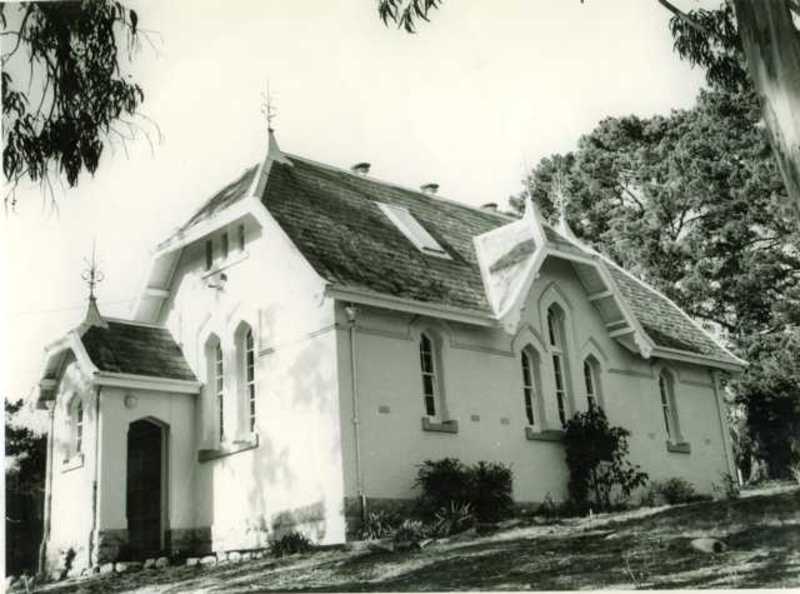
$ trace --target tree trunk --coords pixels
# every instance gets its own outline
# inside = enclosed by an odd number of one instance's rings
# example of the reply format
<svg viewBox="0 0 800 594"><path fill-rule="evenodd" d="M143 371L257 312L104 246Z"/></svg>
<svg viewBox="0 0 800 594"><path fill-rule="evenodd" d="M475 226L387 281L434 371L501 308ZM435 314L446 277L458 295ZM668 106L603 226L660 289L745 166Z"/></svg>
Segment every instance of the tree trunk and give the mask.
<svg viewBox="0 0 800 594"><path fill-rule="evenodd" d="M764 120L768 130L772 147L796 214L800 219L800 34L793 23L788 0L733 0L735 8L739 33L746 56L749 72L761 100Z"/></svg>

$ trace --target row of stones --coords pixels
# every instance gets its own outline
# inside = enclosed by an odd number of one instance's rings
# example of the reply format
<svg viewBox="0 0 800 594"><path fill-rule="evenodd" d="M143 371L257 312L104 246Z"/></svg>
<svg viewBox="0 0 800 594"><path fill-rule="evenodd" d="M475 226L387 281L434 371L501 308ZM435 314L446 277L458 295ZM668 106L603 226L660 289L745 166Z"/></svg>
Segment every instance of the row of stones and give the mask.
<svg viewBox="0 0 800 594"><path fill-rule="evenodd" d="M82 570L76 568L67 572L65 577L72 578L89 576L98 574L121 573L152 569L161 569L170 565L170 559L166 557L149 558L143 562L132 561L128 562L110 562L86 568ZM235 552L222 552L201 557L188 557L185 562L186 566L211 566L230 562L232 563L260 559L267 555L266 549L257 551Z"/></svg>

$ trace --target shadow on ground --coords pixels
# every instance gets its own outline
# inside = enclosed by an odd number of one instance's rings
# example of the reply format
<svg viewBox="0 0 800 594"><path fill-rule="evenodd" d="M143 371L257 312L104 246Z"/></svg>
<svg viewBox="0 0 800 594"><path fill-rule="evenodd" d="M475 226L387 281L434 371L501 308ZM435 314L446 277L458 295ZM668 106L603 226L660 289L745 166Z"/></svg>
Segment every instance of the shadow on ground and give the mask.
<svg viewBox="0 0 800 594"><path fill-rule="evenodd" d="M263 560L206 569L175 567L160 573L137 573L53 585L44 589L52 593L132 591L155 593L201 592L338 591L547 590L618 588L654 589L800 587L800 489L786 492L725 502L707 502L665 509L645 517L610 516L600 520L567 521L545 533L541 527L517 530L468 541L437 545L412 553L360 553L332 550L277 560ZM704 554L690 547L691 539L708 535L722 540L728 548L720 554Z"/></svg>

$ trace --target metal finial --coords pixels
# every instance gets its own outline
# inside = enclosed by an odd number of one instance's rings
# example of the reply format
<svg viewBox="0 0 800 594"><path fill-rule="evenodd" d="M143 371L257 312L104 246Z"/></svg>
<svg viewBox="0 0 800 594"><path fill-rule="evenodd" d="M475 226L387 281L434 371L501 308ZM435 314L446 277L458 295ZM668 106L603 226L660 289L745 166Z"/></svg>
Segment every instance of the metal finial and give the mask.
<svg viewBox="0 0 800 594"><path fill-rule="evenodd" d="M95 300L95 289L98 284L104 280L104 274L99 270L96 259L96 238L93 242L91 260L84 258L88 268L82 273L81 277L86 282L89 287L89 300Z"/></svg>
<svg viewBox="0 0 800 594"><path fill-rule="evenodd" d="M267 88L266 93L262 92L261 94L262 98L261 112L264 116L267 122L268 131L273 131L272 123L277 115L277 111L274 105L273 98L270 92L269 83L267 83Z"/></svg>
<svg viewBox="0 0 800 594"><path fill-rule="evenodd" d="M566 220L566 197L564 191L564 179L565 177L563 171L560 170L554 175L553 180L554 206L555 206L559 217L559 221L563 221Z"/></svg>

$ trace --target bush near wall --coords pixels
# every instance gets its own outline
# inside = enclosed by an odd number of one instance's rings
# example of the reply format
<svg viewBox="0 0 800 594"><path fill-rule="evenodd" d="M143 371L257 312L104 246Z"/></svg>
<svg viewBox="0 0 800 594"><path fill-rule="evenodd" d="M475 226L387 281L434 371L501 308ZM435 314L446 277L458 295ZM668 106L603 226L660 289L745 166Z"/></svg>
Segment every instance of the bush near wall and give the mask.
<svg viewBox="0 0 800 594"><path fill-rule="evenodd" d="M422 492L417 501L420 514L427 520L432 521L445 515L452 515L451 510L459 509L462 516L465 504L478 522L496 522L510 515L513 509L513 473L510 468L501 463L481 461L471 466L466 465L456 458L445 458L438 460L426 460L418 466L417 475L414 486L420 488Z"/></svg>
<svg viewBox="0 0 800 594"><path fill-rule="evenodd" d="M585 412L577 412L565 425L564 443L567 463L570 475L568 488L572 504L579 508L609 510L627 500L635 489L645 485L648 477L639 467L628 460L629 447L628 443L629 431L621 427L611 426L602 408L596 405Z"/></svg>

